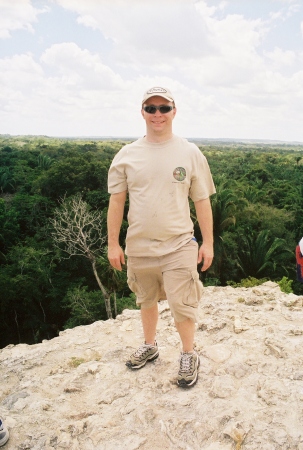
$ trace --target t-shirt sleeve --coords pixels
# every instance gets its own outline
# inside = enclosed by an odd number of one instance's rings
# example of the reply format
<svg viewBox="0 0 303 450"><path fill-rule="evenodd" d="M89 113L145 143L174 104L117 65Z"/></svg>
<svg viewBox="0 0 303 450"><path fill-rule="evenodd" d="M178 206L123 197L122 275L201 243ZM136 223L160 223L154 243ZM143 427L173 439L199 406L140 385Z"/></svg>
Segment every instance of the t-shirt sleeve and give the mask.
<svg viewBox="0 0 303 450"><path fill-rule="evenodd" d="M205 199L216 193L215 187L209 166L206 158L197 146L196 149L194 161L193 176L192 174L191 184L189 192L189 196L194 202Z"/></svg>
<svg viewBox="0 0 303 450"><path fill-rule="evenodd" d="M108 173L108 191L110 194L114 194L126 191L127 189L127 182L124 164L120 152L114 157Z"/></svg>

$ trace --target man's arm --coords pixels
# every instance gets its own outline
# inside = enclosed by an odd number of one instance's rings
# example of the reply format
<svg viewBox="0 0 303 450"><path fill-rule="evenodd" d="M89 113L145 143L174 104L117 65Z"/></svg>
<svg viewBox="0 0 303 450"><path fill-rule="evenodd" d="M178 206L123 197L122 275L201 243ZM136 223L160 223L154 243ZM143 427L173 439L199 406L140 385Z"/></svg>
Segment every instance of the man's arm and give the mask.
<svg viewBox="0 0 303 450"><path fill-rule="evenodd" d="M205 271L211 266L214 254L213 245L213 218L211 205L209 197L208 198L195 202L194 202L196 213L197 218L201 232L203 240L202 246L200 247L198 257L198 264L203 261L201 271Z"/></svg>
<svg viewBox="0 0 303 450"><path fill-rule="evenodd" d="M122 222L123 218L124 208L126 199L127 191L122 192L117 194L112 194L110 198L107 218L108 238L108 258L111 265L116 269L121 271L122 269L121 264L125 264L124 252L123 251L119 244L119 236Z"/></svg>

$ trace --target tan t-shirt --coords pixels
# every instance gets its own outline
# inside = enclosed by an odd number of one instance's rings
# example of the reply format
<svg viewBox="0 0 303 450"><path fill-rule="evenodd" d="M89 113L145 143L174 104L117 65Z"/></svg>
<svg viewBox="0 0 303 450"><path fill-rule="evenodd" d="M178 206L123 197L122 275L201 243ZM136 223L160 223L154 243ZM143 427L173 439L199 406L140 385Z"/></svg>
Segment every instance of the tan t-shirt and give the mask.
<svg viewBox="0 0 303 450"><path fill-rule="evenodd" d="M129 197L128 228L126 240L126 254L130 256L160 256L176 250L187 243L193 237L193 224L190 217L190 211L188 197L195 201L205 199L216 192L208 164L206 159L197 146L180 137L174 136L170 140L160 143L148 143L144 137L125 146L117 153L112 162L108 176L108 190L110 194L118 193L128 190Z"/></svg>

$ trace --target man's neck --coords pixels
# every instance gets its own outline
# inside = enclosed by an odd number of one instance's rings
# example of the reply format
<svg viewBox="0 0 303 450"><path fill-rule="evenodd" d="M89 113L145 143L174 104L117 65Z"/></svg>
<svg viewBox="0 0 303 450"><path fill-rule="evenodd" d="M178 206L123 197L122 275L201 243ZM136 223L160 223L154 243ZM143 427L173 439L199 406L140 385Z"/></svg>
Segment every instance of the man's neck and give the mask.
<svg viewBox="0 0 303 450"><path fill-rule="evenodd" d="M173 137L173 133L172 132L163 134L149 133L147 132L145 137L148 142L153 143L159 143L164 142L169 140Z"/></svg>

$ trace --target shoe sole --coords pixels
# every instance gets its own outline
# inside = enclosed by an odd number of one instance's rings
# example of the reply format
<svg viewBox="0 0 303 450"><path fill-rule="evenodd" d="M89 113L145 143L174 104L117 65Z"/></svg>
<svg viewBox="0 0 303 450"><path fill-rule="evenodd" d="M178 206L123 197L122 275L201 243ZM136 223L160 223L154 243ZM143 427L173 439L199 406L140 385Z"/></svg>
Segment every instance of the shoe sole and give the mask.
<svg viewBox="0 0 303 450"><path fill-rule="evenodd" d="M177 381L177 385L182 388L187 388L191 387L195 385L198 379L198 371L200 364L200 358L198 358L198 363L197 367L196 376L189 384L184 378L182 379Z"/></svg>
<svg viewBox="0 0 303 450"><path fill-rule="evenodd" d="M134 369L139 369L145 366L147 362L150 362L158 358L159 354L159 352L149 357L140 365L132 365L131 361L126 362L126 366L129 368Z"/></svg>
<svg viewBox="0 0 303 450"><path fill-rule="evenodd" d="M4 438L3 439L0 443L0 447L4 446L7 442L9 439L9 434L7 431L7 436Z"/></svg>

